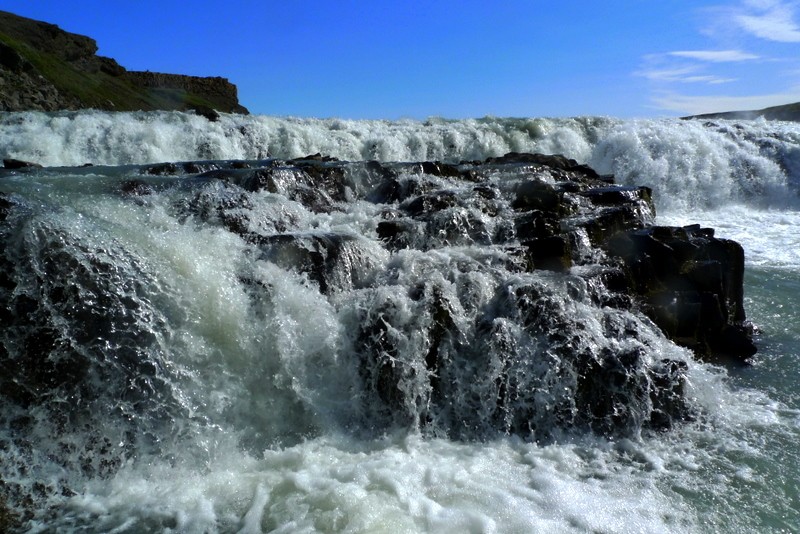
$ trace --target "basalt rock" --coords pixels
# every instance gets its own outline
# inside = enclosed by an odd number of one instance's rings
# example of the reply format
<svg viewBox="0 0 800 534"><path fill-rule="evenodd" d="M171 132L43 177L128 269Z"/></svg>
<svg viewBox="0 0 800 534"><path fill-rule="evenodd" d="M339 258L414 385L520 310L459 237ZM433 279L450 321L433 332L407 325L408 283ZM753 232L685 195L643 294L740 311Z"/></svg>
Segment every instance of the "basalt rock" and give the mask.
<svg viewBox="0 0 800 534"><path fill-rule="evenodd" d="M276 234L259 238L258 243L264 260L274 263L286 269L305 274L318 286L321 292L328 294L335 291L350 290L360 287L363 279L368 277L372 267L370 259L360 248L358 241L354 236L330 233L318 234Z"/></svg>
<svg viewBox="0 0 800 534"><path fill-rule="evenodd" d="M567 272L572 266L598 260L584 248L600 247L608 256L603 282L607 289L602 298L604 303L624 307L638 306L671 338L702 356L721 355L732 356L740 361L749 359L756 351L752 341L752 329L746 321L742 300L744 258L741 246L732 241L714 238L712 230L697 227L671 228L653 226L655 213L651 188L614 185L612 176L602 176L585 166L561 156L513 153L501 158L491 158L483 164L467 163L453 168L449 175L479 177L481 183L470 194L450 189L430 189L416 195L394 175L388 177L378 186L396 193L379 197L382 202L396 202L400 211L378 225L377 233L392 250L415 247L424 249L457 243L522 244L525 268ZM514 185L500 185L485 179L484 166L522 166L523 180ZM467 220L458 230L458 239L448 238L442 224L430 224L447 216L453 221ZM433 176L437 176L437 167L427 166ZM514 221L511 226L497 223L501 221Z"/></svg>
<svg viewBox="0 0 800 534"><path fill-rule="evenodd" d="M41 168L42 165L32 162L14 159L8 158L3 159L3 167L6 169L16 169L37 168Z"/></svg>
<svg viewBox="0 0 800 534"><path fill-rule="evenodd" d="M50 459L65 473L81 473L89 477L109 475L136 452L157 450L159 441L173 432L172 422L181 412L164 364L165 306L169 298L144 289L152 283L151 276L123 246L111 240L90 247L77 229L64 227L39 208L0 193L0 325L0 424L9 431L0 442L1 449L30 451L24 456L4 455L4 469L24 474L35 454ZM52 480L0 480L0 531L13 531L15 522L31 519L27 512L48 495L74 495L66 480L54 475ZM106 427L107 417L113 417L120 424L111 434Z"/></svg>
<svg viewBox="0 0 800 534"><path fill-rule="evenodd" d="M614 438L636 436L643 430L662 431L695 417L687 391L688 366L685 352L667 344L654 327L701 357L728 356L747 361L755 351L743 306L743 250L735 241L716 238L711 228L655 226L651 189L622 186L563 156L513 154L483 162L444 163L348 163L314 154L293 160L186 162L141 165L103 193L140 211L152 206L175 223L222 238L243 254L234 269L256 316L268 316L276 280L291 280L327 304L345 327L334 336L337 361L354 379L348 394L377 435L400 426L419 428L430 435L469 440L511 435L546 442L576 429ZM136 252L91 216L76 225L41 199L26 205L23 193L0 194L0 421L11 433L4 443L51 458L62 470L107 477L140 451L160 451L159 438L178 435L188 407L175 386L179 370L170 365L171 333L188 318L169 287ZM22 487L0 479L0 530L13 526L38 492L71 495L67 481ZM41 171L0 170L0 175L29 178ZM280 321L263 321L262 329L284 329ZM109 434L108 417L121 423Z"/></svg>
<svg viewBox="0 0 800 534"><path fill-rule="evenodd" d="M638 428L665 429L692 416L685 398L686 364L673 356L651 355L652 324L636 319L645 313L667 336L703 356L730 355L744 361L755 352L743 307L743 249L699 226L655 227L651 189L622 186L562 156L512 154L504 158L456 164L346 163L315 154L294 160L187 162L140 166L136 177L121 180L116 190L122 200L144 206L159 201L178 224L215 226L214 232L230 232L252 261L270 264L329 299L341 314L353 316L341 351L355 358L364 405L378 432L397 424L427 425L458 439L474 439L508 433L546 439L554 428L587 428L604 435L629 435ZM14 195L0 195L0 325L0 396L9 407L3 421L23 428L28 407L77 394L86 401L82 407L53 405L55 432L67 432L72 421L91 422L94 399L115 394L132 434L155 430L137 427L136 413L145 412L164 422L178 409L162 359L163 340L180 311L161 312L159 305L174 306L167 295L147 294L151 275L122 245L109 238L102 247L87 247L77 235L24 207ZM108 473L125 458L126 450L108 449L100 435L81 470ZM256 270L236 274L251 289L253 299L268 297ZM339 215L359 220L362 236L333 222Z"/></svg>
<svg viewBox="0 0 800 534"><path fill-rule="evenodd" d="M642 301L642 308L664 332L677 342L690 348L700 355L718 354L747 360L757 352L751 338L752 328L746 321L743 302L744 253L740 244L730 240L714 238L714 230L693 225L684 227L652 227L618 234L606 243L606 249L610 254L622 258L626 265L629 289Z"/></svg>
<svg viewBox="0 0 800 534"><path fill-rule="evenodd" d="M357 197L386 207L374 233L391 253L407 249L427 251L449 246L473 246L500 247L507 255L506 267L518 271L544 270L568 273L574 266L603 263L603 275L595 279L605 290L597 293L596 302L622 308L640 307L670 338L703 356L729 355L744 361L756 352L742 305L743 253L738 243L714 238L713 231L697 227L669 228L654 226L655 214L651 188L615 185L612 178L562 156L511 153L501 158L450 165L437 162L388 164L375 162L352 164L315 154L289 161L271 160L237 165L233 162L162 164L145 167L146 174L182 175L202 171L196 178L202 181L220 181L239 191L195 197L201 203L188 210L206 220L215 220L252 243L266 244L275 258L297 257L302 271L327 290L328 279L339 254L331 244L339 242L338 238L306 241L260 235L248 222L247 192L265 191L278 194L297 202L313 213L326 213ZM228 198L227 204L214 206L208 204L221 198ZM129 190L136 195L148 190L140 185Z"/></svg>

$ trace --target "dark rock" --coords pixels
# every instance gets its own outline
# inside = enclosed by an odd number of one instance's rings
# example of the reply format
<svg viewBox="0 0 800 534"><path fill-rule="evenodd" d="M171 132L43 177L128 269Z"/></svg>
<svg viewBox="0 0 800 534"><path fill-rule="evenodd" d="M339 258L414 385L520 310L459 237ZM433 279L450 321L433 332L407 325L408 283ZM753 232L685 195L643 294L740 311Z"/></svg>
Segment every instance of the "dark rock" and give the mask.
<svg viewBox="0 0 800 534"><path fill-rule="evenodd" d="M434 176L447 177L457 177L461 176L461 173L457 167L452 165L436 161L437 162L423 162L419 164L423 173Z"/></svg>
<svg viewBox="0 0 800 534"><path fill-rule="evenodd" d="M500 157L489 158L484 162L492 164L536 163L555 169L573 172L592 179L600 179L600 175L593 169L583 164L579 164L576 160L568 158L562 155L549 155L534 153L520 153L512 152Z"/></svg>
<svg viewBox="0 0 800 534"><path fill-rule="evenodd" d="M290 163L313 162L323 162L321 163L330 162L336 162L341 160L334 157L326 155L322 155L321 153L315 153L307 156L290 160Z"/></svg>
<svg viewBox="0 0 800 534"><path fill-rule="evenodd" d="M0 192L0 222L4 221L7 217L11 210L14 204L4 193Z"/></svg>
<svg viewBox="0 0 800 534"><path fill-rule="evenodd" d="M595 188L582 192L581 195L591 200L593 204L603 206L635 203L642 201L652 205L652 190L648 187L628 187L615 185L613 186Z"/></svg>
<svg viewBox="0 0 800 534"><path fill-rule="evenodd" d="M319 234L278 234L256 238L265 260L270 261L286 269L306 274L310 280L316 283L324 294L345 290L351 290L360 286L363 279L367 278L372 268L369 258L361 253L356 239L352 236L333 233L321 233Z"/></svg>
<svg viewBox="0 0 800 534"><path fill-rule="evenodd" d="M109 476L133 450L153 452L159 447L145 438L156 432L161 440L171 435L171 422L182 409L172 394L171 384L161 360L163 336L167 335L164 314L170 307L169 297L159 294L153 279L134 256L112 240L95 247L69 228L40 215L34 207L11 202L0 227L0 314L3 326L0 337L0 425L13 430L6 435L11 442L0 444L22 450L34 449L65 472L92 477ZM4 500L15 513L36 508L27 504L33 496L38 501L55 492L69 492L57 475L46 484L33 480L0 487L0 501ZM29 467L24 459L9 458L4 468L21 472ZM105 433L112 418L116 434L113 446Z"/></svg>
<svg viewBox="0 0 800 534"><path fill-rule="evenodd" d="M387 204L398 202L402 203L415 196L428 193L436 189L436 185L428 180L409 177L398 178L392 170L383 168L383 180L368 194L367 199L374 203Z"/></svg>
<svg viewBox="0 0 800 534"><path fill-rule="evenodd" d="M649 427L658 430L668 430L677 422L688 421L693 419L685 394L686 390L688 365L683 361L664 359L652 368L650 375L653 385L650 395L653 407L648 423Z"/></svg>
<svg viewBox="0 0 800 534"><path fill-rule="evenodd" d="M14 159L8 158L3 159L4 168L9 169L37 168L42 168L42 165L37 163Z"/></svg>
<svg viewBox="0 0 800 534"><path fill-rule="evenodd" d="M516 234L520 240L544 238L553 236L560 232L560 220L552 214L538 210L533 210L517 216L515 219L515 226Z"/></svg>
<svg viewBox="0 0 800 534"><path fill-rule="evenodd" d="M593 430L604 435L614 435L627 430L635 429L644 415L632 409L636 404L641 405L642 401L650 396L646 375L637 371L642 365L642 361L645 356L643 349L637 349L614 351L604 348L596 358L589 358L578 379L577 390L578 402L586 411L581 413ZM631 402L634 398L638 403Z"/></svg>
<svg viewBox="0 0 800 534"><path fill-rule="evenodd" d="M184 174L183 168L175 163L163 163L149 166L143 169L144 174L161 176L168 175L173 175Z"/></svg>
<svg viewBox="0 0 800 534"><path fill-rule="evenodd" d="M385 242L388 249L394 251L411 247L414 241L413 236L419 225L414 221L407 219L394 219L379 222L376 228L376 232L379 238Z"/></svg>
<svg viewBox="0 0 800 534"><path fill-rule="evenodd" d="M458 198L455 192L443 190L419 196L408 202L401 205L401 209L406 210L411 216L420 217L424 215L429 215L434 212L443 210L458 205Z"/></svg>
<svg viewBox="0 0 800 534"><path fill-rule="evenodd" d="M226 181L213 181L204 184L192 197L178 204L177 208L183 217L195 217L205 222L219 224L229 231L238 235L249 241L257 240L258 235L251 235L249 218L253 205L246 191L237 186ZM211 171L209 174L223 171Z"/></svg>
<svg viewBox="0 0 800 534"><path fill-rule="evenodd" d="M746 322L743 304L743 291L744 253L740 245L733 241L714 238L713 232L694 226L682 227L655 227L618 234L607 242L606 248L609 253L623 259L629 274L629 286L644 303L643 309L665 333L681 344L691 348L701 355L720 354L746 360L755 354L756 349L752 342L750 328Z"/></svg>
<svg viewBox="0 0 800 534"><path fill-rule="evenodd" d="M214 109L207 106L197 105L191 108L196 114L204 117L210 122L217 122L220 118L220 114Z"/></svg>
<svg viewBox="0 0 800 534"><path fill-rule="evenodd" d="M221 180L235 184L249 192L265 191L281 194L292 200L299 202L313 212L329 212L335 208L336 203L345 201L348 197L348 183L342 166L303 160L296 160L292 166L287 165L282 162L274 161L267 166L256 168L216 169L199 174L199 178Z"/></svg>
<svg viewBox="0 0 800 534"><path fill-rule="evenodd" d="M572 250L569 240L564 236L551 236L521 242L523 246L527 247L527 255L532 269L541 269L562 272L568 271L572 265Z"/></svg>
<svg viewBox="0 0 800 534"><path fill-rule="evenodd" d="M302 179L302 184L310 188L324 191L329 198L334 202L341 202L347 200L348 190L348 183L345 174L345 167L341 165L332 165L327 163L338 161L334 158L326 157L321 158L321 164L317 164L314 160L310 161L296 162L298 168L302 170L305 175Z"/></svg>
<svg viewBox="0 0 800 534"><path fill-rule="evenodd" d="M568 214L571 210L569 206L564 202L564 193L556 189L553 185L536 180L526 180L519 185L516 191L516 197L512 205L514 209L522 211L537 210L562 216Z"/></svg>
<svg viewBox="0 0 800 534"><path fill-rule="evenodd" d="M139 180L129 180L122 183L120 187L121 192L125 195L132 196L144 196L153 194L155 190L151 185Z"/></svg>
<svg viewBox="0 0 800 534"><path fill-rule="evenodd" d="M622 232L642 228L643 222L651 218L643 216L640 210L631 205L623 205L598 209L590 216L571 222L571 226L585 230L589 239L594 246L600 246L614 236Z"/></svg>
<svg viewBox="0 0 800 534"><path fill-rule="evenodd" d="M217 169L217 162L169 162L143 166L141 170L143 174L159 176L178 176L188 174L193 174L210 173Z"/></svg>

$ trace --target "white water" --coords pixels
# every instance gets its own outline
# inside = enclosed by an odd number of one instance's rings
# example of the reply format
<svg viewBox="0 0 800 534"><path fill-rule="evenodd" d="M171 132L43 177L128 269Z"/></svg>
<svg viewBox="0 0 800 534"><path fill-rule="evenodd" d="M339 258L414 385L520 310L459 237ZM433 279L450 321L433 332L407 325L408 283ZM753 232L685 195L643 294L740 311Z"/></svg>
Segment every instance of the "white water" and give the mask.
<svg viewBox="0 0 800 534"><path fill-rule="evenodd" d="M363 434L375 416L358 400L358 373L345 350L357 325L349 322L379 297L357 291L327 298L303 276L251 258L243 241L227 231L176 218L168 193L141 206L107 195L117 175L136 176L135 169L100 169L44 175L33 182L26 174L0 179L0 190L66 206L46 219L75 235L90 235L113 253L116 242L143 265L163 295L170 336L160 340L180 413L191 412L157 452L129 458L109 477L67 474L78 495L49 497L58 513L29 522L32 532L83 528L103 532L169 531L174 532L709 532L792 531L800 529L798 506L800 406L784 399L799 371L785 362L800 352L796 327L758 369L766 383L747 379L745 388L720 368L700 363L661 338L649 339L657 355L689 360L690 399L702 417L664 434L646 433L611 439L567 432L540 443L496 435L482 441L458 442L425 434L413 426ZM612 119L496 119L414 122L306 120L224 116L218 124L180 113L5 114L0 119L0 155L55 165L122 164L203 159L251 159L296 157L318 152L349 160L376 159L387 161L481 159L514 150L562 153L617 177L619 182L651 186L664 223L700 222L717 227L719 235L743 241L751 268L776 268L797 278L800 266L795 236L800 135L794 125L778 123L713 124L667 120L623 121ZM274 194L252 194L264 229L287 222L304 231L338 231L356 236L374 233L375 206L355 202L345 213L315 214ZM371 266L390 272L405 284L447 276L469 254L454 248L427 254L390 257L363 242ZM272 289L263 310L255 310L240 276L244 273ZM467 278L478 300L485 299L486 274L477 270ZM415 325L414 303L405 300L396 321ZM569 309L591 326L598 313L578 304ZM782 385L767 371L770 365L790 378ZM799 294L790 294L781 305L790 305ZM45 476L63 477L56 467Z"/></svg>
<svg viewBox="0 0 800 534"><path fill-rule="evenodd" d="M201 116L176 112L121 113L89 112L68 112L53 114L26 112L0 115L0 156L38 162L46 166L117 165L199 160L293 158L319 153L350 161L375 159L380 161L479 160L513 151L522 152L560 153L591 166L600 172L615 174L622 183L646 184L655 188L657 201L665 206L704 207L757 198L762 205L796 205L796 190L800 173L800 131L794 123L751 121L745 123L688 121L661 119L624 121L612 118L528 119L488 118L456 121L441 119L395 121L282 118L223 114L218 122L210 122Z"/></svg>

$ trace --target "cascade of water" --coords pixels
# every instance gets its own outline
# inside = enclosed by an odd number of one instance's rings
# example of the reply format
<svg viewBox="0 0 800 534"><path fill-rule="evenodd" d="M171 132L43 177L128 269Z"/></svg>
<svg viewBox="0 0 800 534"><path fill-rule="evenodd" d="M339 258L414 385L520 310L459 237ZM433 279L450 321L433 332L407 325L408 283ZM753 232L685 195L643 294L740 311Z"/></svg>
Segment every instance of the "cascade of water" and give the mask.
<svg viewBox="0 0 800 534"><path fill-rule="evenodd" d="M621 183L653 186L660 208L715 207L722 203L786 204L795 202L800 164L800 138L791 124L775 122L682 121L669 119L624 121L615 119L584 117L565 119L505 119L366 121L279 118L263 116L223 115L220 121L211 123L201 116L177 112L121 113L87 111L56 113L7 113L0 117L0 146L6 147L3 156L38 162L48 166L94 164L118 165L153 162L234 159L295 158L318 152L345 160L413 161L438 160L452 162L483 159L512 151L558 153L592 165L602 172L614 174Z"/></svg>
<svg viewBox="0 0 800 534"><path fill-rule="evenodd" d="M48 523L48 513L68 505L84 514L78 521L108 520L108 530L121 526L110 509L149 517L139 527L190 529L273 521L296 513L280 509L280 497L304 491L313 502L313 484L288 472L319 472L303 462L317 455L355 464L381 436L401 436L398 447L466 450L474 443L514 439L548 448L598 435L633 454L641 437L706 415L721 390L715 374L662 335L650 319L614 286L618 272L598 244L611 232L654 222L648 183L668 210L711 202L773 203L773 194L792 192L797 140L780 126L601 120L506 120L405 122L311 121L225 116L219 131L186 114L13 114L2 116L0 135L21 134L13 144L15 157L71 164L91 159L108 163L241 157L253 160L6 171L0 177L0 311L5 328L0 335L1 505ZM143 510L133 511L119 497L131 480L147 488L179 471L186 479L209 470L217 477L202 480L201 504L211 493L245 519L238 523L218 511L183 521L159 510L156 496L138 496ZM633 187L608 187L603 177L585 178L580 167L490 163L477 170L453 161L545 147L588 161ZM272 151L293 155L320 152L406 161L422 153L446 161L426 164L263 160ZM364 488L373 488L386 469L383 463L362 480L347 466L319 475L334 487L352 474ZM61 151L26 153L26 136L36 131L60 139ZM257 488L222 480L220 473L238 473L242 481L261 468L268 472ZM392 451L380 451L372 461L391 463ZM225 484L237 485L237 493L221 497ZM420 467L416 488L429 483ZM275 501L272 519L260 516Z"/></svg>

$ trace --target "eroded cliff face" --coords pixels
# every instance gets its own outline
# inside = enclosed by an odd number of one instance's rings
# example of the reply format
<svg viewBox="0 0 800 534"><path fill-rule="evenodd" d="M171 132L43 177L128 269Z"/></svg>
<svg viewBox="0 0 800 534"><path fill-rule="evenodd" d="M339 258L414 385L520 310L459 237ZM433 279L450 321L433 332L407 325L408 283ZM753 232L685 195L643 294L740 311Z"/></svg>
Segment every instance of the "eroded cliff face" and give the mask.
<svg viewBox="0 0 800 534"><path fill-rule="evenodd" d="M212 103L217 104L221 107L215 109L240 113L248 113L247 109L239 105L236 86L223 77L202 77L144 71L127 71L124 76L136 85L145 88L159 90L182 90L187 94L198 95Z"/></svg>
<svg viewBox="0 0 800 534"><path fill-rule="evenodd" d="M86 108L121 111L211 109L224 112L247 113L247 109L238 103L237 87L222 77L202 77L157 73L128 71L113 59L96 55L98 49L95 39L63 31L58 26L0 11L0 110L7 111L37 110L42 111L70 110Z"/></svg>

